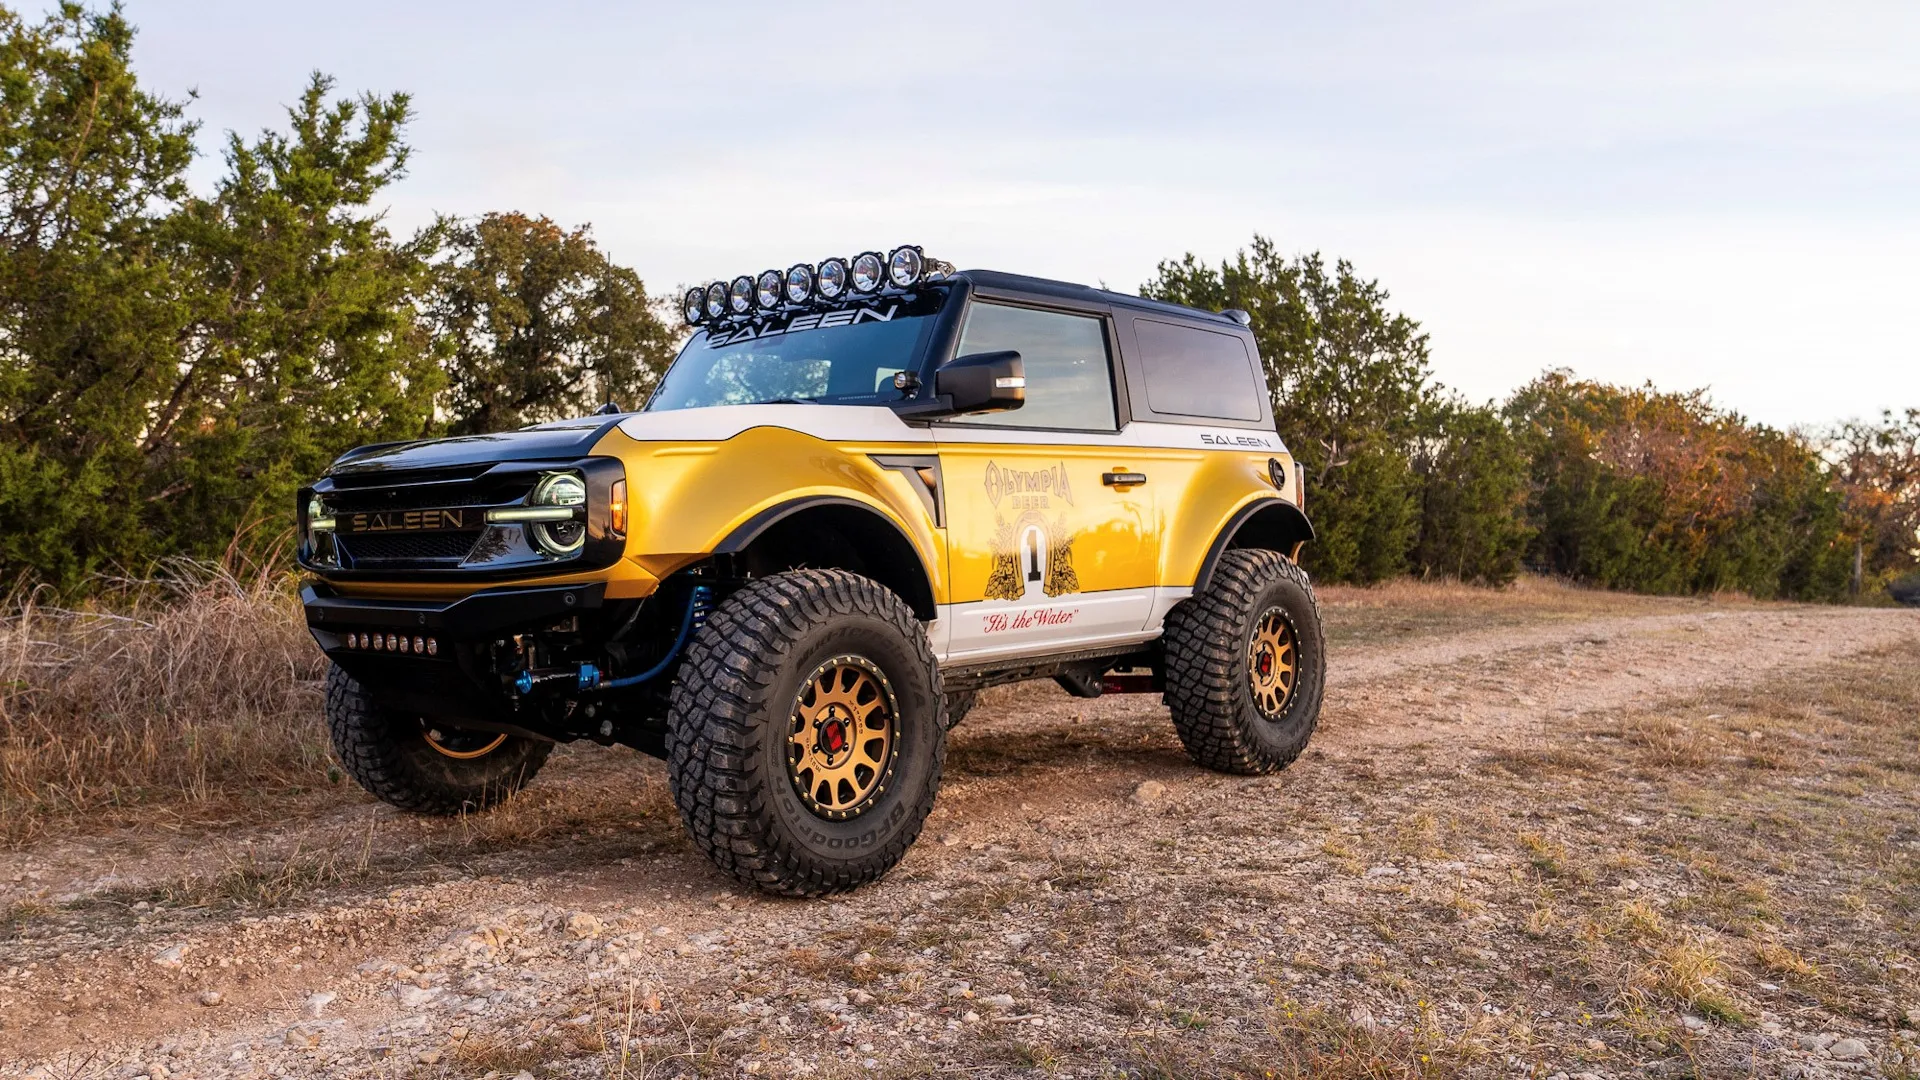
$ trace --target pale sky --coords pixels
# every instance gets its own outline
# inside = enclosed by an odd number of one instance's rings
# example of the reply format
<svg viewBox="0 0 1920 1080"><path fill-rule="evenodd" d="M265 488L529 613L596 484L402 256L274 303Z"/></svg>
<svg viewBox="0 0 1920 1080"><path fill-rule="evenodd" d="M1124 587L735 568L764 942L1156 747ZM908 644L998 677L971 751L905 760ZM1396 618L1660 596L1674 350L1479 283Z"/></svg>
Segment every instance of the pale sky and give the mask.
<svg viewBox="0 0 1920 1080"><path fill-rule="evenodd" d="M409 91L417 108L410 175L393 188L389 222L404 233L442 213L517 210L590 225L602 246L663 294L686 284L913 241L951 262L1136 290L1160 260L1190 251L1215 262L1264 232L1285 250L1348 258L1430 332L1435 376L1474 399L1497 398L1549 366L1612 382L1711 388L1715 401L1775 425L1819 424L1920 401L1920 3L1592 2L1170 4L1165 2L892 4L337 2L319 5L127 0L144 85L177 97L196 87L210 179L223 130L279 126L312 69L337 75L342 91Z"/></svg>

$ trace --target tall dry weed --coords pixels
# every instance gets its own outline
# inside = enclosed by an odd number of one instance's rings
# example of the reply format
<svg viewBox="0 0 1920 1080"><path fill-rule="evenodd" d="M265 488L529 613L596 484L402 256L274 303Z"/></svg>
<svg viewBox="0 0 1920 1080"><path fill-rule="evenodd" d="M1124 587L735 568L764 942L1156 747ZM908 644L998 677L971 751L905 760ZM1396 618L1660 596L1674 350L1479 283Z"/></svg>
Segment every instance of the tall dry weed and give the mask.
<svg viewBox="0 0 1920 1080"><path fill-rule="evenodd" d="M39 832L51 819L161 802L209 807L243 794L313 783L325 776L326 747L317 717L323 661L304 629L291 581L283 570L229 560L229 564L173 563L157 579L107 581L99 599L82 610L48 606L33 592L16 595L0 609L0 838L17 842Z"/></svg>

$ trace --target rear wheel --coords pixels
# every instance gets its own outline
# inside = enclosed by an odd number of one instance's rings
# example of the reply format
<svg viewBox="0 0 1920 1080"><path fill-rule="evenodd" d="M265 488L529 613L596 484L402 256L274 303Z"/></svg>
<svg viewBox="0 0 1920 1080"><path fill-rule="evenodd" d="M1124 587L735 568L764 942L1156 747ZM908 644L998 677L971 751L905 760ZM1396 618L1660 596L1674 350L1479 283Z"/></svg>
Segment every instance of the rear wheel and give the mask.
<svg viewBox="0 0 1920 1080"><path fill-rule="evenodd" d="M1224 772L1251 775L1276 771L1287 766L1303 751L1317 723L1324 681L1324 639L1316 602L1308 575L1287 557L1267 550L1239 549L1224 552L1207 589L1176 606L1167 618L1165 638L1167 698L1178 734L1195 763Z"/></svg>
<svg viewBox="0 0 1920 1080"><path fill-rule="evenodd" d="M720 605L690 645L673 687L667 739L670 786L695 843L723 870L753 887L789 895L817 895L850 889L876 879L897 863L917 837L935 797L945 750L944 704L936 665L923 628L900 597L867 578L844 571L807 570L756 579Z"/></svg>
<svg viewBox="0 0 1920 1080"><path fill-rule="evenodd" d="M550 754L553 743L501 733L466 730L388 709L341 668L331 667L327 675L325 708L335 753L345 771L368 792L399 808L418 813L447 814L490 808L528 783Z"/></svg>

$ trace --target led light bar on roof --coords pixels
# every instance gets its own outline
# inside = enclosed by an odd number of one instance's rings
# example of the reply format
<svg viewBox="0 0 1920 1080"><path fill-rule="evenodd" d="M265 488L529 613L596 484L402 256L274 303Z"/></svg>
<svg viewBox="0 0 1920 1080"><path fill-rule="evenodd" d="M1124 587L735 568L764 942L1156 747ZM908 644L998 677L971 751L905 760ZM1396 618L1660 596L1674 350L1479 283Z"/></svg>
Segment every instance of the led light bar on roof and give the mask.
<svg viewBox="0 0 1920 1080"><path fill-rule="evenodd" d="M719 281L689 290L683 299L682 316L690 327L751 318L784 309L836 303L854 297L869 297L888 291L909 291L925 283L942 279L954 273L952 264L927 257L917 245L903 245L888 252L870 251L851 259L836 256L821 260L817 265L798 263L783 273L777 270Z"/></svg>

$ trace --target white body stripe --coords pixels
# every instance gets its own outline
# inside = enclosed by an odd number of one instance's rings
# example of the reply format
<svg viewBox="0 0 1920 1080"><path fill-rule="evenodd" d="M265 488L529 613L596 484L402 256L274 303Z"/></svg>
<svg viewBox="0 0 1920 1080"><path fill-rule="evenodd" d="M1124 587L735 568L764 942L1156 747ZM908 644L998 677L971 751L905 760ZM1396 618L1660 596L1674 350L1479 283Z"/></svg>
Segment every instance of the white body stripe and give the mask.
<svg viewBox="0 0 1920 1080"><path fill-rule="evenodd" d="M907 424L887 407L866 405L762 404L641 412L622 420L619 430L637 441L720 442L757 427L779 427L837 443L874 442L932 442L937 429L939 442L1027 446L1070 446L1162 448L1284 453L1285 445L1277 434L1264 430L1134 421L1117 433L1049 431L955 423Z"/></svg>
<svg viewBox="0 0 1920 1080"><path fill-rule="evenodd" d="M1150 587L1065 595L1037 602L993 600L938 606L939 617L927 626L930 640L943 667L1140 643L1158 638L1167 611L1191 594L1191 588Z"/></svg>
<svg viewBox="0 0 1920 1080"><path fill-rule="evenodd" d="M878 406L849 406L810 404L758 404L642 412L624 419L618 429L636 441L675 442L717 442L729 440L748 430L763 427L783 428L835 443L872 443L933 442L930 429L905 423L891 409Z"/></svg>

